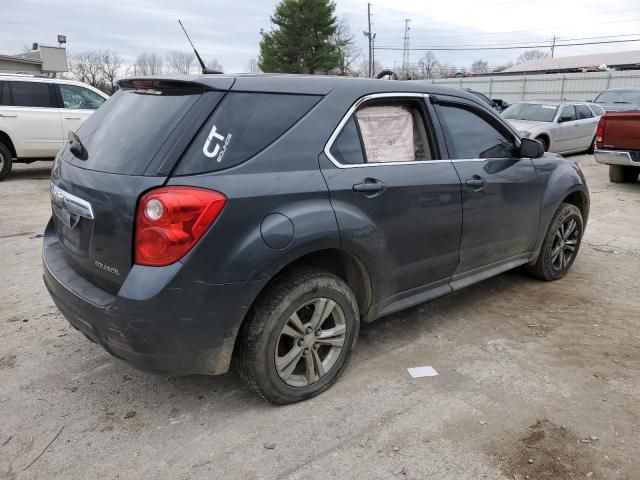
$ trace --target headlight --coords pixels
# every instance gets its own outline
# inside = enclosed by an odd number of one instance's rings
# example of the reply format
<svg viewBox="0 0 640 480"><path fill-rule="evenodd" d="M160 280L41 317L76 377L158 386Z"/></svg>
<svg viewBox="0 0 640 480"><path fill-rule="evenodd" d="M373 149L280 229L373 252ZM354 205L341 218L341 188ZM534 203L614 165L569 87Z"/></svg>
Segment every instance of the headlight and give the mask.
<svg viewBox="0 0 640 480"><path fill-rule="evenodd" d="M527 131L519 131L520 135L524 138L529 138L531 136L531 132Z"/></svg>

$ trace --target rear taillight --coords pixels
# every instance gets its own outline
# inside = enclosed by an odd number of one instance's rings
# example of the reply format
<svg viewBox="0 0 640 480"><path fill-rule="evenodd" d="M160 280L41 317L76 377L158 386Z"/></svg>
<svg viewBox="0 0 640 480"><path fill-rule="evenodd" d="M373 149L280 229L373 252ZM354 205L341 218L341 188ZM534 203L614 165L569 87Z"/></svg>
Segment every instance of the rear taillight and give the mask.
<svg viewBox="0 0 640 480"><path fill-rule="evenodd" d="M140 200L136 218L136 228L134 242L134 256L136 264L150 266L164 266L175 262L184 256L202 237L217 218L228 201L225 196L219 192L195 187L163 187L146 193Z"/></svg>
<svg viewBox="0 0 640 480"><path fill-rule="evenodd" d="M605 127L606 115L602 115L600 119L597 126L596 134L595 138L596 142L596 148L601 149L604 147L604 142L603 140Z"/></svg>

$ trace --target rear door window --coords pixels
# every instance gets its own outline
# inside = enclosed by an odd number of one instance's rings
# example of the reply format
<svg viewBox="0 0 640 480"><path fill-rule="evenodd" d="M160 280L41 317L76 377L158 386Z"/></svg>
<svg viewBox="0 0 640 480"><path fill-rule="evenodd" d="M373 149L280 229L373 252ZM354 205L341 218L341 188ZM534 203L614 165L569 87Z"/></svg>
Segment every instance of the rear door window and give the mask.
<svg viewBox="0 0 640 480"><path fill-rule="evenodd" d="M226 95L222 102L198 134L195 140L176 169L176 175L186 175L216 171L237 165L251 158L266 148L278 139L309 111L322 97L309 95L231 92Z"/></svg>
<svg viewBox="0 0 640 480"><path fill-rule="evenodd" d="M452 105L438 105L438 116L444 124L447 133L448 141L453 150L450 154L452 159L477 159L500 158L509 158L513 156L515 147L512 137L494 126L478 114L469 109Z"/></svg>
<svg viewBox="0 0 640 480"><path fill-rule="evenodd" d="M373 103L360 108L349 120L345 125L330 148L330 153L339 164L384 163L401 163L417 161L427 161L432 159L431 143L427 134L424 121L417 103L410 101L399 101L388 104Z"/></svg>
<svg viewBox="0 0 640 480"><path fill-rule="evenodd" d="M14 81L9 82L12 94L13 102L13 106L28 107L55 108L56 106L51 93L50 84L41 82L31 82L23 81L19 82Z"/></svg>
<svg viewBox="0 0 640 480"><path fill-rule="evenodd" d="M583 105L578 105L574 108L576 108L577 118L579 120L588 119L593 117L591 110L587 107Z"/></svg>

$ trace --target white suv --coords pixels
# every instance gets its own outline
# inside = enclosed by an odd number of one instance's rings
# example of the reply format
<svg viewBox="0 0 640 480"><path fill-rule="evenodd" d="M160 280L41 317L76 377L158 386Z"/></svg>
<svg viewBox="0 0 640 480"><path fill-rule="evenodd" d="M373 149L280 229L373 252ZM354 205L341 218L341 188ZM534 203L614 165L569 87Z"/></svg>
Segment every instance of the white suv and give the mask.
<svg viewBox="0 0 640 480"><path fill-rule="evenodd" d="M67 140L68 132L77 130L93 111L102 105L109 98L106 94L88 85L78 82L59 79L41 78L23 75L0 75L0 180L6 177L11 170L12 162L22 162L29 163L36 160L52 159Z"/></svg>

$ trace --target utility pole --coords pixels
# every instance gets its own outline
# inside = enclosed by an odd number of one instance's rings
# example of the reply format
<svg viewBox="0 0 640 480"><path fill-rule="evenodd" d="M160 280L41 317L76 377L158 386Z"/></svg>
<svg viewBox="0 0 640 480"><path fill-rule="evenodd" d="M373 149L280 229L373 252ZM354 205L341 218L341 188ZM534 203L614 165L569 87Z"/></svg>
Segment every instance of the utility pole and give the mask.
<svg viewBox="0 0 640 480"><path fill-rule="evenodd" d="M403 74L406 78L410 59L410 55L409 44L410 43L409 36L410 27L409 24L411 19L405 19L405 31L404 38L403 61Z"/></svg>
<svg viewBox="0 0 640 480"><path fill-rule="evenodd" d="M371 69L372 77L375 77L375 41L376 35L374 32L371 38L372 47L371 50Z"/></svg>
<svg viewBox="0 0 640 480"><path fill-rule="evenodd" d="M556 42L556 38L554 35L551 50L551 58L554 58L554 54Z"/></svg>
<svg viewBox="0 0 640 480"><path fill-rule="evenodd" d="M372 72L373 68L372 63L372 44L371 21L371 3L367 4L368 27L368 31L364 33L368 38L368 77L371 78L372 76Z"/></svg>

